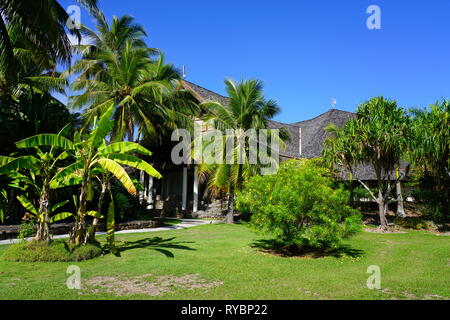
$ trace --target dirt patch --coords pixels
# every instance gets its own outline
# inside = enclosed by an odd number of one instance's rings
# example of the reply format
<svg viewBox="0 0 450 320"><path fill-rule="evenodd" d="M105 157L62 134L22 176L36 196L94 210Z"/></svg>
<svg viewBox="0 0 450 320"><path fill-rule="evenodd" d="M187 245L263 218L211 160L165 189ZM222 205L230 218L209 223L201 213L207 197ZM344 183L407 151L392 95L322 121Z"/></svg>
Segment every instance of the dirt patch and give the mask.
<svg viewBox="0 0 450 320"><path fill-rule="evenodd" d="M409 300L450 300L450 297L446 297L434 294L427 294L422 297L417 296L414 294L405 291L400 293L394 293L388 289L386 288L382 290L381 291L381 292L389 296L387 299L392 300L404 299Z"/></svg>
<svg viewBox="0 0 450 320"><path fill-rule="evenodd" d="M168 293L172 293L174 289L195 290L207 290L223 284L221 281L210 281L203 279L197 274L190 274L179 276L168 275L162 276L157 276L152 279L152 274L145 274L137 276L132 276L120 275L115 277L111 276L102 276L96 277L83 281L83 291L87 294L111 293L117 296L122 296L138 294L142 294L150 296L155 296Z"/></svg>
<svg viewBox="0 0 450 320"><path fill-rule="evenodd" d="M365 228L364 231L370 233L390 234L403 234L407 233L407 232L392 228L388 229L389 230L384 230L380 228Z"/></svg>
<svg viewBox="0 0 450 320"><path fill-rule="evenodd" d="M323 296L317 293L311 291L304 288L299 288L298 290L307 295L315 297L321 300L330 300L332 299L326 296Z"/></svg>

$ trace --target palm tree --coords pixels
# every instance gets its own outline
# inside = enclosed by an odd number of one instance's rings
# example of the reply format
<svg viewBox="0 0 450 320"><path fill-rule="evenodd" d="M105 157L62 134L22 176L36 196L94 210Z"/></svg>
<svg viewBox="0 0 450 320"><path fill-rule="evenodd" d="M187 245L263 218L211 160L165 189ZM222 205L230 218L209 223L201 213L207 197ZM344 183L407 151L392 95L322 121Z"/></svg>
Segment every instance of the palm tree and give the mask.
<svg viewBox="0 0 450 320"><path fill-rule="evenodd" d="M96 31L91 29L84 25L82 25L80 31L83 37L88 44L74 45L73 48L76 52L82 54L83 58L95 58L95 55L102 50L110 50L118 54L128 41L131 41L134 47L145 48L146 46L144 39L147 35L143 27L135 22L133 17L126 15L119 17L114 16L110 24L108 22L102 11L97 9L91 12L97 23L96 27ZM151 49L156 53L157 53L157 49Z"/></svg>
<svg viewBox="0 0 450 320"><path fill-rule="evenodd" d="M40 66L47 67L46 63L50 57L51 61L67 62L71 57L69 37L66 32L66 24L70 17L64 8L55 0L2 0L0 3L0 71L9 81L13 83L17 82L17 65L14 53L14 47L12 43L8 29L13 29L23 37L34 49L34 54L40 62ZM77 0L77 2L82 4L89 8L96 8L97 0ZM68 30L72 33L80 37L78 30Z"/></svg>
<svg viewBox="0 0 450 320"><path fill-rule="evenodd" d="M45 64L49 69L41 65L39 58L35 53L35 48L13 28L9 27L8 34L13 47L14 57L17 62L16 69L17 81L13 85L5 75L0 73L0 133L2 137L0 144L3 155L16 151L15 142L20 139L41 133L57 133L68 123L75 124L77 115L71 115L67 107L52 95L55 91L64 95L67 83L64 79L60 78L58 72L54 71L55 62L47 57Z"/></svg>
<svg viewBox="0 0 450 320"><path fill-rule="evenodd" d="M164 63L164 56L160 53L155 61L156 50L147 48L142 39L145 33L142 27L133 23L131 17L114 18L110 27L107 23L102 13L97 13L97 33L84 27L83 32L92 44L75 47L82 54L82 58L67 73L80 73L77 78L71 85L71 89L83 92L70 98L70 105L75 108L88 107L86 111L86 122L91 124L94 117L102 114L110 103L114 103L115 107L114 118L116 122L112 135L115 140L120 140L127 136L129 140L136 140L140 137L154 141L161 133L163 129L175 129L179 126L185 127L191 125L191 116L198 113L198 108L194 101L193 96L179 85L180 76L173 66Z"/></svg>
<svg viewBox="0 0 450 320"><path fill-rule="evenodd" d="M229 100L225 106L217 102L209 101L201 104L208 112L204 119L205 121L212 122L215 129L220 131L223 135L221 158L225 159L231 157L233 161L225 161L228 163L214 163L207 158L199 167L199 176L208 178L209 189L217 188L228 192L228 204L227 223L233 223L233 216L235 209L235 196L237 191L241 190L243 183L253 176L259 173L260 165L249 162L249 142L244 137L247 131L252 129L256 130L268 128L268 121L276 115L280 109L274 100L265 100L263 93L263 83L252 79L238 84L231 80L226 80L225 84ZM280 137L281 141L288 139L286 131L282 131ZM227 143L232 143L235 147L227 152L226 147ZM206 148L213 142L205 143ZM271 159L277 161L279 159ZM237 161L239 159L244 161Z"/></svg>

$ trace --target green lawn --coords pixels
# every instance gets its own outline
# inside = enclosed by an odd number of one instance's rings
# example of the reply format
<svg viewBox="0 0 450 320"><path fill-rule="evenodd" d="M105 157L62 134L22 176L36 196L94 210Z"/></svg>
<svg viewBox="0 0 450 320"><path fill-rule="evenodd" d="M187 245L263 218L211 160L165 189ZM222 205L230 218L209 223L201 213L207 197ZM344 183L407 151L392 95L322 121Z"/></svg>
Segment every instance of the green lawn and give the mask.
<svg viewBox="0 0 450 320"><path fill-rule="evenodd" d="M361 233L347 242L352 249L363 251L359 257L285 258L263 253L251 245L260 238L250 232L245 225L231 225L217 224L164 232L117 235L117 240L123 241L121 257L108 255L88 261L73 263L24 263L0 261L0 298L5 299L409 299L450 299L450 238L417 231L409 231L405 234L383 234ZM66 268L72 264L80 266L83 284L82 290L69 290L66 286ZM366 288L367 268L371 265L380 265L382 290L370 290ZM156 295L139 294L127 295L123 292L117 293L107 292L110 287L124 288L134 292L146 290ZM7 247L0 246L0 256ZM136 283L140 283L142 288L136 291Z"/></svg>

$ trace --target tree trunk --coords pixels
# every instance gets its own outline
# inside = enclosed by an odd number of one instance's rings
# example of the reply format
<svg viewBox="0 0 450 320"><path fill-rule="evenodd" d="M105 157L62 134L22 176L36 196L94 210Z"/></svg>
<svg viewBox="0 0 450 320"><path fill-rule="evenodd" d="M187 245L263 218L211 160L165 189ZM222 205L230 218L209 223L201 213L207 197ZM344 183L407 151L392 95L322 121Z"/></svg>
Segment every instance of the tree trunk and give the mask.
<svg viewBox="0 0 450 320"><path fill-rule="evenodd" d="M387 208L387 204L385 204L383 199L380 200L382 201L378 204L379 208L379 212L380 224L379 229L386 231L388 228L388 222L386 216Z"/></svg>
<svg viewBox="0 0 450 320"><path fill-rule="evenodd" d="M96 216L94 219L92 225L89 229L89 230L86 241L88 243L92 243L95 239L95 233L96 233L99 220ZM100 215L102 211L102 209L104 198L107 188L107 184L108 183L104 182L102 184L102 188L101 193L99 197L99 200L97 210L97 214Z"/></svg>
<svg viewBox="0 0 450 320"><path fill-rule="evenodd" d="M82 244L85 239L86 228L85 227L85 215L87 204L87 198L88 178L84 176L80 192L78 207L75 224L74 225L71 236L71 242L77 245Z"/></svg>
<svg viewBox="0 0 450 320"><path fill-rule="evenodd" d="M405 211L404 210L404 201L402 195L401 183L399 180L396 185L397 197L397 210L396 214L400 217L405 217L406 215Z"/></svg>
<svg viewBox="0 0 450 320"><path fill-rule="evenodd" d="M36 236L35 237L36 241L42 241L49 242L50 238L49 225L50 221L49 198L49 188L45 181L39 202L39 214L37 228Z"/></svg>
<svg viewBox="0 0 450 320"><path fill-rule="evenodd" d="M353 179L353 175L350 171L349 176L349 183L350 199L349 203L351 207L354 207L354 186Z"/></svg>
<svg viewBox="0 0 450 320"><path fill-rule="evenodd" d="M404 209L404 201L402 195L402 191L400 177L400 170L399 165L397 165L396 172L396 177L397 181L396 183L397 203L397 210L396 214L400 217L405 217L406 215Z"/></svg>
<svg viewBox="0 0 450 320"><path fill-rule="evenodd" d="M235 203L235 199L234 188L232 187L230 187L230 191L228 199L228 210L226 218L226 223L229 224L233 224L234 222L234 217Z"/></svg>
<svg viewBox="0 0 450 320"><path fill-rule="evenodd" d="M385 232L388 228L388 222L386 216L387 208L387 204L384 199L383 194L383 184L381 180L381 167L380 165L376 165L375 169L377 178L378 186L378 196L377 201L379 209L379 214L380 224L379 229Z"/></svg>

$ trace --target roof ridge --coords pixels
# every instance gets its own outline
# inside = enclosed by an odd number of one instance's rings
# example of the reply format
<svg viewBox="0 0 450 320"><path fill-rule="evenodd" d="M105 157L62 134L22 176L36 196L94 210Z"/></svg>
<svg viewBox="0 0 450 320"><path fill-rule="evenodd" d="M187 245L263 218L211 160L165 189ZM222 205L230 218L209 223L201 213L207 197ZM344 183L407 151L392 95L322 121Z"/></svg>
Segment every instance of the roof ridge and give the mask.
<svg viewBox="0 0 450 320"><path fill-rule="evenodd" d="M312 121L327 114L331 114L332 112L337 111L346 113L355 114L354 112L347 111L339 109L331 108L325 112L313 118L299 121L289 124L292 126L296 126L300 123L302 123L308 121Z"/></svg>
<svg viewBox="0 0 450 320"><path fill-rule="evenodd" d="M191 82L187 80L182 80L189 88L192 85L200 88L213 94L221 97L225 99L229 99L229 97L223 95L215 92L204 87L195 83Z"/></svg>

